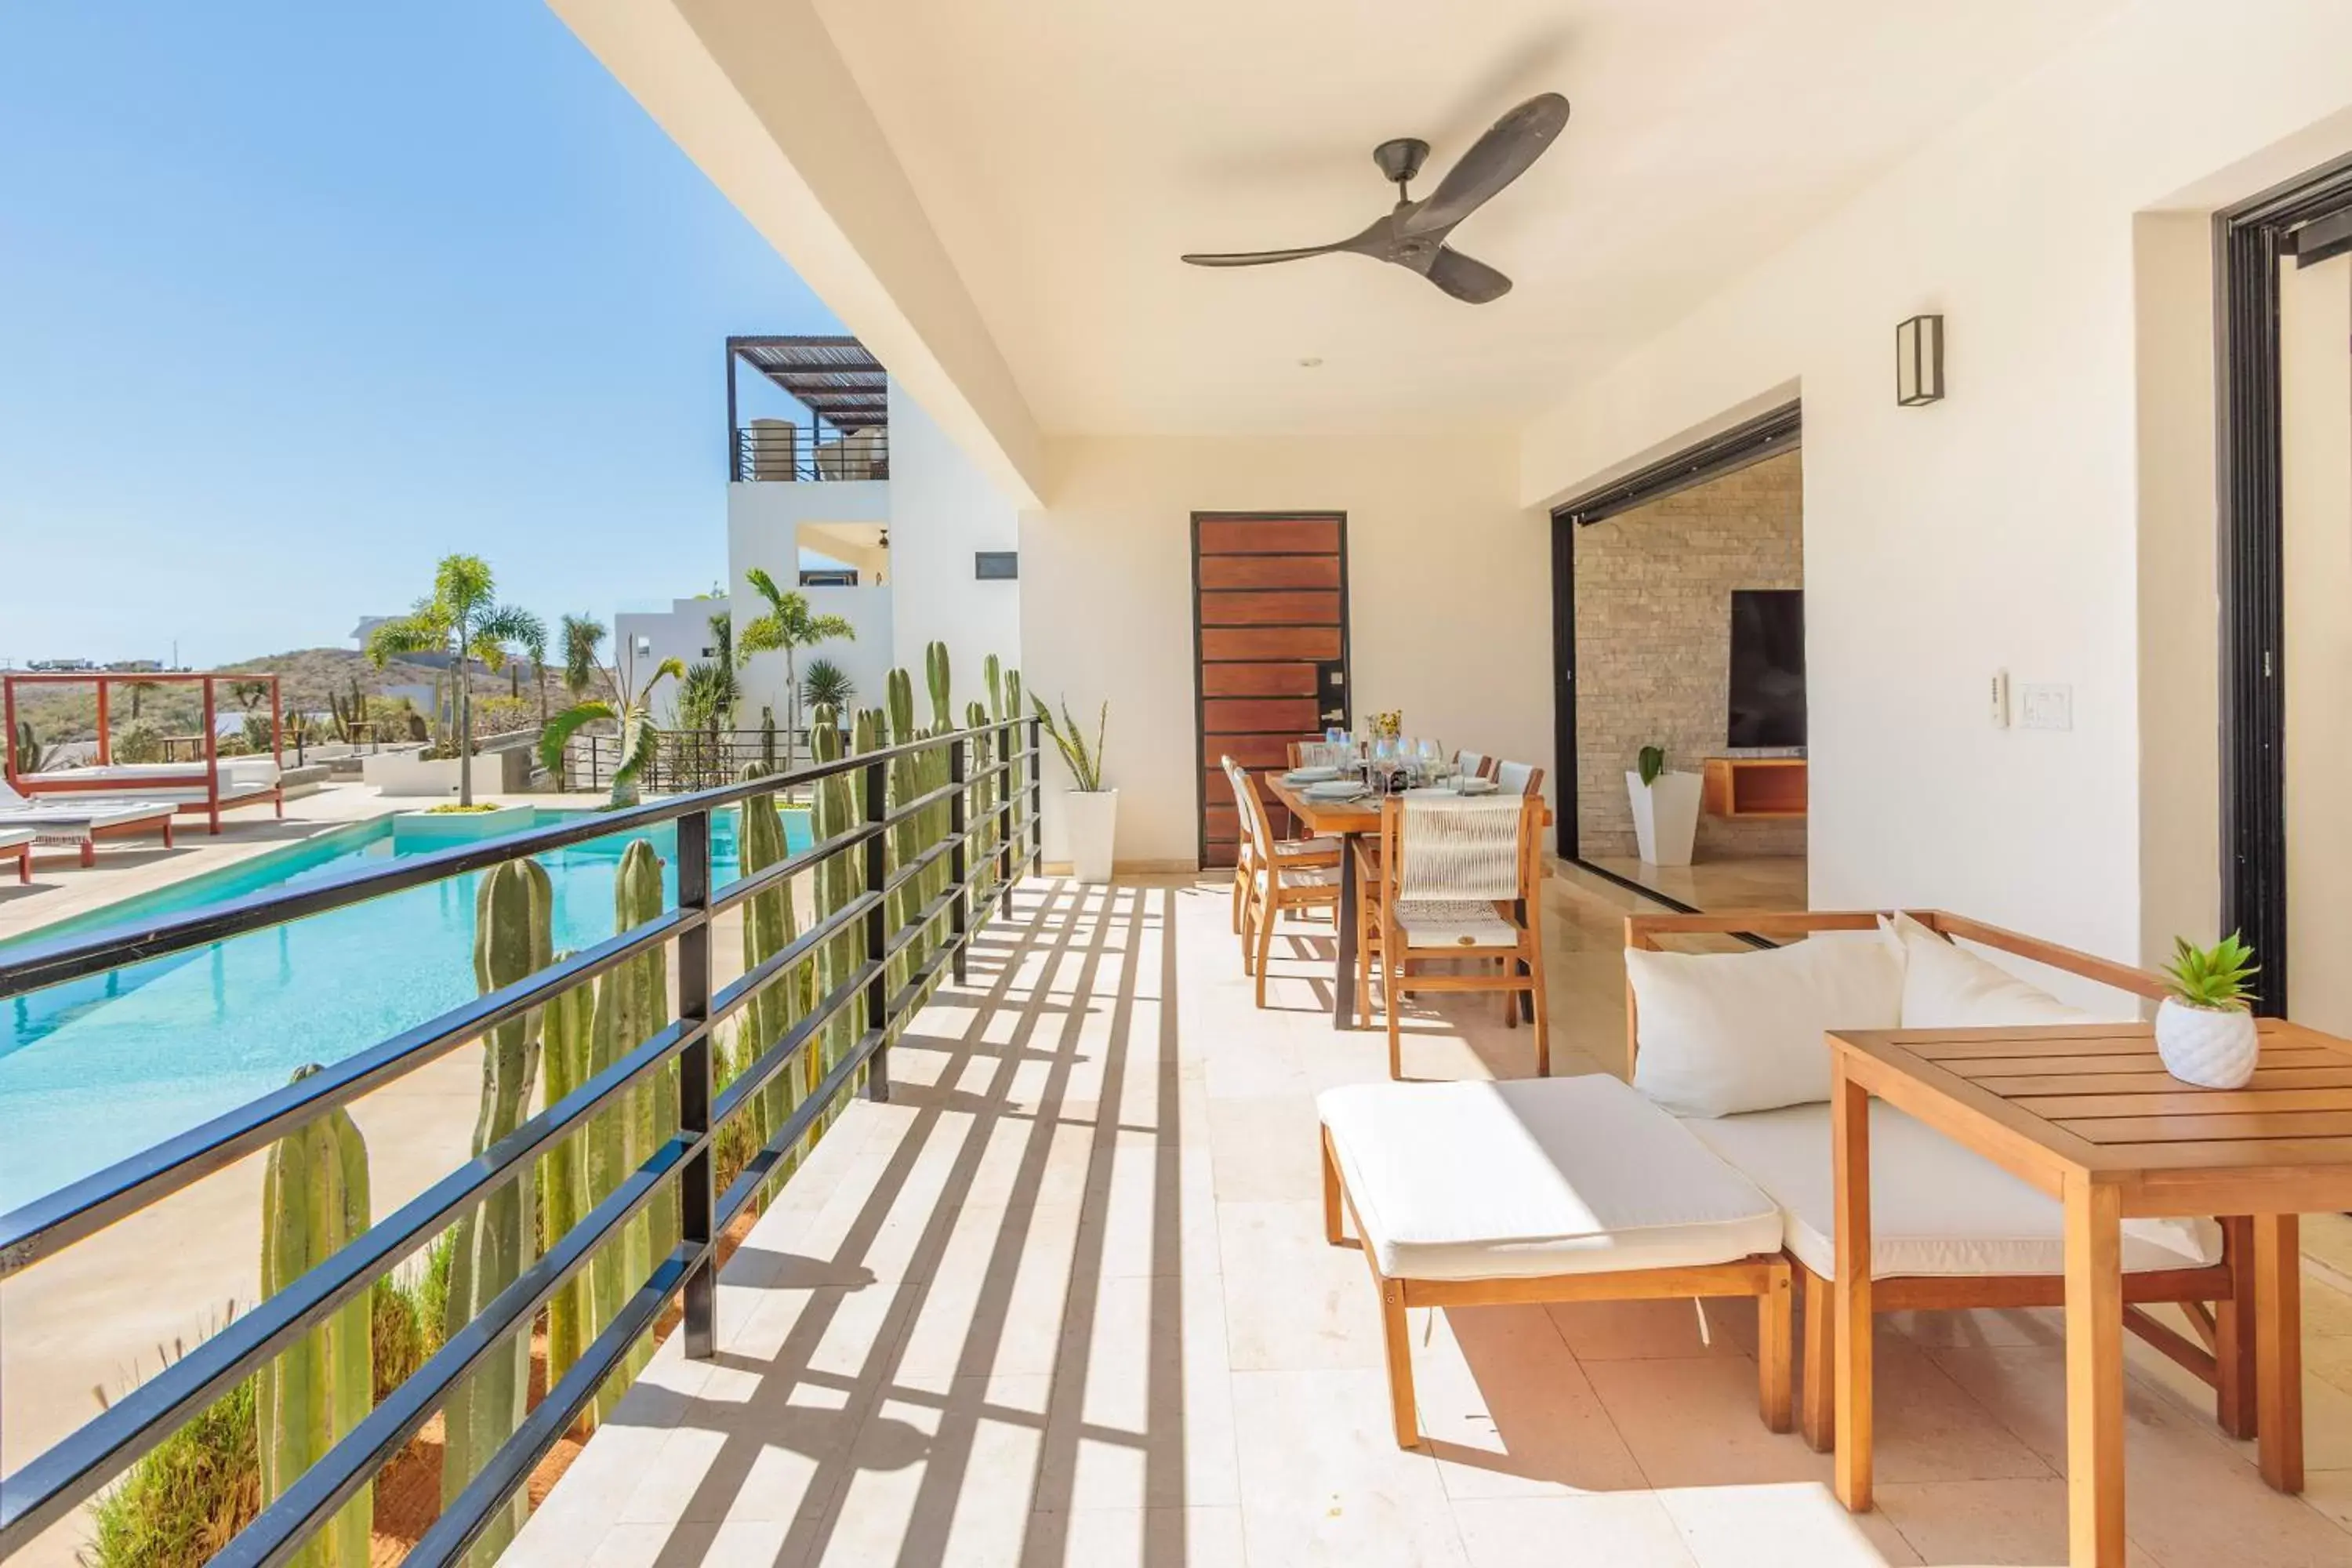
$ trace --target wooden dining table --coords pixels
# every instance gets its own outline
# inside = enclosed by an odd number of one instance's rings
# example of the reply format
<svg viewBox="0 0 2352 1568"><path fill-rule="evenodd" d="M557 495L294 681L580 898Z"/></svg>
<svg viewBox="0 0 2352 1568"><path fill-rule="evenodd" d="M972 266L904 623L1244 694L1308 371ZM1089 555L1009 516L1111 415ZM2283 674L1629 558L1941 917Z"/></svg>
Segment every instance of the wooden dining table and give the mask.
<svg viewBox="0 0 2352 1568"><path fill-rule="evenodd" d="M1340 895L1338 908L1332 1011L1335 1028L1347 1029L1354 1027L1355 972L1357 962L1357 913L1360 894L1357 874L1357 847L1362 837L1381 831L1382 796L1373 793L1341 801L1317 800L1285 781L1280 770L1268 770L1262 777L1266 791L1309 835L1332 837L1340 840ZM1523 1019L1532 1020L1532 998L1520 998ZM1515 900L1518 919L1526 919L1524 900ZM1548 810L1543 821L1552 820Z"/></svg>
<svg viewBox="0 0 2352 1568"><path fill-rule="evenodd" d="M1831 1033L1835 1228L1835 1491L1850 1510L1868 1510L1873 1489L1872 1221L1868 1100L1876 1096L2063 1202L2064 1213L2064 1327L2070 1560L2074 1568L2119 1568L2125 1562L2125 1317L2121 1223L2132 1217L2249 1216L2252 1275L2255 1428L2262 1477L2278 1491L2299 1492L2304 1484L2298 1215L2352 1207L2352 1043L2281 1020L2261 1019L2258 1070L2244 1089L2202 1089L2166 1074L2147 1024Z"/></svg>

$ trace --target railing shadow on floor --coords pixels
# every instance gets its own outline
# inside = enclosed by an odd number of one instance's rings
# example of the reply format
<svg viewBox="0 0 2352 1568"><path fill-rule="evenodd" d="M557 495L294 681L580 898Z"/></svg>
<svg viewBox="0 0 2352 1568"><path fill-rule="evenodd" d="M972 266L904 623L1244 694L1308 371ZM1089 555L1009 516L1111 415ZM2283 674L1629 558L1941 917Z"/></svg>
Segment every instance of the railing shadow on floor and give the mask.
<svg viewBox="0 0 2352 1568"><path fill-rule="evenodd" d="M719 1366L761 1378L754 1391L684 1401L675 1426L718 1436L681 1518L723 1520L755 1479L762 1453L785 1448L814 1466L775 1562L815 1561L840 1529L851 1483L863 1472L923 1466L894 1560L911 1564L950 1560L951 1531L983 1422L1034 1433L1029 1520L1067 1511L1085 1442L1139 1452L1142 1502L1178 1510L1186 1500L1181 1248L1184 1217L1179 1167L1178 969L1171 888L1087 888L1055 882L1016 890L1015 911L974 943L966 988L942 990L932 1009L970 1015L954 1035L926 1032L921 1016L898 1045L899 1074L889 1114L908 1117L883 1168L848 1196L856 1209L827 1259L784 1258L786 1287L794 1263L810 1261L809 1297L773 1351L755 1355L740 1348L757 1324L720 1321ZM987 1396L1012 1319L1016 1278L1043 1209L1064 1200L1047 1184L1057 1129L1088 1127L1088 1156L1045 1407L1024 1409ZM1145 1421L1139 1432L1087 1419L1087 1392L1105 1369L1091 1365L1116 1187L1116 1169L1144 1168L1151 1184ZM1026 1128L951 1373L912 1378L900 1375L910 1335L934 1293L974 1181L1006 1126ZM881 1280L865 1263L893 1223L925 1153L959 1116L970 1119L903 1265L897 1281ZM854 1373L817 1366L829 1332L860 1290L896 1286L889 1319ZM676 1568L704 1561L702 1542L677 1531L654 1561ZM1181 1562L1181 1530L1151 1536L1150 1562ZM1150 1124L1129 1125L1118 1110L1148 1079ZM722 1289L762 1268L749 1243L720 1280ZM1093 1117L1071 1089L1090 1065L1100 1072ZM886 1406L935 1412L935 1432L886 1413ZM1138 1040L1139 1007L1158 1008L1150 1039ZM1088 1022L1102 1029L1098 1063L1087 1048ZM868 1285L843 1284L844 1270L863 1270Z"/></svg>

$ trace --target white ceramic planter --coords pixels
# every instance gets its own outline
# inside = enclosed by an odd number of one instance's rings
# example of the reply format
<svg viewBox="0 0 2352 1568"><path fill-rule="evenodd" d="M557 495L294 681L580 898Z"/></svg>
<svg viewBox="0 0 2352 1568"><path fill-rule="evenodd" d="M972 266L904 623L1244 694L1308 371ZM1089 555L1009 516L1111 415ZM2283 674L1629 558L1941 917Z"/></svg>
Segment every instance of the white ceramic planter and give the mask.
<svg viewBox="0 0 2352 1568"><path fill-rule="evenodd" d="M2259 1055L2259 1038L2254 1017L2246 1010L2196 1007L2168 997L2161 1001L2154 1025L2158 1055L2168 1071L2178 1079L2204 1088L2231 1090L2246 1085L2255 1070Z"/></svg>
<svg viewBox="0 0 2352 1568"><path fill-rule="evenodd" d="M1110 789L1097 792L1067 791L1063 794L1066 836L1074 878L1081 883L1107 883L1111 879L1118 791Z"/></svg>
<svg viewBox="0 0 2352 1568"><path fill-rule="evenodd" d="M1637 771L1628 771L1626 776L1641 861L1658 866L1685 866L1690 864L1701 795L1702 775L1683 771L1662 773L1653 784L1644 786Z"/></svg>

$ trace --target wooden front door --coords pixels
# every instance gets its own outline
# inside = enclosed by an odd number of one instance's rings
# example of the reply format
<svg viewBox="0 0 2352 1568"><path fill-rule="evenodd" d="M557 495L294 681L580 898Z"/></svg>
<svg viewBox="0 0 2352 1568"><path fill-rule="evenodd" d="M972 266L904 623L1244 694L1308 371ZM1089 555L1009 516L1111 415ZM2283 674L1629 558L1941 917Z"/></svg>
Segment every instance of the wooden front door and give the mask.
<svg viewBox="0 0 2352 1568"><path fill-rule="evenodd" d="M1254 772L1286 765L1291 742L1318 738L1327 726L1349 724L1344 515L1336 513L1194 513L1193 521L1199 755L1201 773L1200 858L1203 868L1231 866L1242 830L1220 759L1228 755Z"/></svg>

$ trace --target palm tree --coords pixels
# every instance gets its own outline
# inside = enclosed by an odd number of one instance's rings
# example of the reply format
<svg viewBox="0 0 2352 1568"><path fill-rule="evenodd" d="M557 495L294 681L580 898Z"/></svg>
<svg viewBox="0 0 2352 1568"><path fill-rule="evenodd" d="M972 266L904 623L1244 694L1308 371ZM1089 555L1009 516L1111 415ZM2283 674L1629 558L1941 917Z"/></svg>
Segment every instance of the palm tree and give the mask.
<svg viewBox="0 0 2352 1568"><path fill-rule="evenodd" d="M549 644L548 629L543 620L534 615L529 617L531 624L529 636L520 638L524 652L533 667L534 682L542 728L548 721L548 697L546 686L546 666Z"/></svg>
<svg viewBox="0 0 2352 1568"><path fill-rule="evenodd" d="M469 664L478 659L494 672L504 666L510 645L544 637L544 624L526 611L496 603L492 570L478 555L452 554L442 558L436 568L433 594L416 603L409 615L381 623L370 635L366 653L378 668L398 655L426 652L448 655L457 694L459 805L472 805L471 687Z"/></svg>
<svg viewBox="0 0 2352 1568"><path fill-rule="evenodd" d="M563 684L576 703L601 675L600 650L608 629L593 617L565 614L561 619L560 637L564 659Z"/></svg>
<svg viewBox="0 0 2352 1568"><path fill-rule="evenodd" d="M539 753L542 766L561 779L564 748L571 735L588 722L617 719L621 729L619 762L613 773L608 804L615 808L638 804L637 780L659 754L659 732L652 721L649 704L653 688L665 676L685 681L687 672L681 661L674 658L663 660L625 705L601 700L585 700L557 715L543 728ZM615 692L625 690L627 678L618 669L610 672Z"/></svg>
<svg viewBox="0 0 2352 1568"><path fill-rule="evenodd" d="M855 695L855 683L846 672L830 659L813 659L802 687L803 698L811 708L832 707L838 712L848 710Z"/></svg>
<svg viewBox="0 0 2352 1568"><path fill-rule="evenodd" d="M731 730L734 721L734 710L740 695L740 684L732 674L737 667L731 614L722 611L709 617L708 623L713 642L714 665L717 673L703 678L706 685L721 698L711 715L724 720L724 726ZM688 668L689 685L695 669L704 667L699 664ZM722 683L719 679L719 673L726 677Z"/></svg>
<svg viewBox="0 0 2352 1568"><path fill-rule="evenodd" d="M785 768L788 773L793 764L793 737L801 729L801 696L796 660L797 650L835 638L855 640L855 626L838 615L814 615L804 595L797 591L782 591L763 569L754 567L746 572L746 582L768 602L769 610L747 624L736 644L742 662L760 652L781 651L786 656L786 689L789 706L785 744Z"/></svg>

